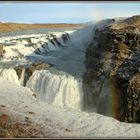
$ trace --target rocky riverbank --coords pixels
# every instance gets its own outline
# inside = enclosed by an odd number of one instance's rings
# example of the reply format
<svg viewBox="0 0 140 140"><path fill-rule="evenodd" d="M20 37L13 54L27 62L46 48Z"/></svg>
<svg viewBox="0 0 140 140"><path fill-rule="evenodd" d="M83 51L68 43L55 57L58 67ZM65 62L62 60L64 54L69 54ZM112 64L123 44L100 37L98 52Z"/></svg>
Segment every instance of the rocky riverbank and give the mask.
<svg viewBox="0 0 140 140"><path fill-rule="evenodd" d="M5 52L4 47L4 46L0 44L0 60L2 58Z"/></svg>

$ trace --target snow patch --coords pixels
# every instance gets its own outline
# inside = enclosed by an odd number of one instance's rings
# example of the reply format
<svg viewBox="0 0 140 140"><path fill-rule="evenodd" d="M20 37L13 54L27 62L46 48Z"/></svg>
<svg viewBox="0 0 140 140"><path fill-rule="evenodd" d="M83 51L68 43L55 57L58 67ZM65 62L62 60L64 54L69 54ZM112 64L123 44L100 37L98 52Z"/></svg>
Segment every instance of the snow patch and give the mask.
<svg viewBox="0 0 140 140"><path fill-rule="evenodd" d="M11 114L9 115L14 115L17 121L25 121L25 117L29 117L32 122L35 126L39 125L41 127L35 129L38 129L44 133L41 137L70 137L68 138L75 137L79 138L82 137L92 138L99 137L104 137L104 138L108 137L112 138L121 137L136 137L136 138L140 137L140 126L139 124L129 123L123 123L116 120L110 117L108 117L95 113L88 113L73 109L65 108L67 107L61 108L57 107L38 100L34 97L32 92L27 88L12 84L8 82L1 78L0 79L0 90L1 88L0 97L0 105L5 105L5 110L4 108L3 113L5 112ZM32 111L35 114L31 115L28 113Z"/></svg>

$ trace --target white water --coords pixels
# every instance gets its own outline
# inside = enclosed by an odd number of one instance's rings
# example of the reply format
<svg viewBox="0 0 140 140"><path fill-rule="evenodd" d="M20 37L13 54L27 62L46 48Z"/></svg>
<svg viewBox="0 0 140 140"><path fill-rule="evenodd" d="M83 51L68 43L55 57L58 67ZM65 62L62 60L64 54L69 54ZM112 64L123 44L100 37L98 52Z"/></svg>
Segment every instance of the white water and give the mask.
<svg viewBox="0 0 140 140"><path fill-rule="evenodd" d="M24 86L25 73L25 68L23 68L21 75L20 81L20 85Z"/></svg>
<svg viewBox="0 0 140 140"><path fill-rule="evenodd" d="M47 102L47 103L55 105L61 107L66 107L73 108L77 109L82 110L83 106L83 97L82 80L78 79L71 75L63 72L54 71L50 70L36 70L29 79L26 84L26 87L30 88L37 96L37 97L39 100ZM24 81L26 77L25 70L25 68L22 69L22 71L20 79L19 79L17 74L15 70L13 68L5 69L0 69L0 77L12 83L19 85L24 86Z"/></svg>
<svg viewBox="0 0 140 140"><path fill-rule="evenodd" d="M29 56L31 57L33 56L44 55L42 54L47 55L48 52L53 51L57 51L63 49L63 47L67 47L68 43L63 41L62 37L60 36L65 35L65 32L54 32L52 33L47 34L31 35L21 35L13 37L1 37L0 42L0 43L4 44L6 53L4 55L3 60L15 60L24 58ZM57 44L57 43L53 36L56 36L58 42L60 42L60 44ZM38 54L35 53L37 52ZM52 43L51 41L52 39Z"/></svg>
<svg viewBox="0 0 140 140"><path fill-rule="evenodd" d="M66 107L81 109L82 107L83 92L82 91L82 83L81 81L76 79L72 76L71 75L59 74L52 73L48 70L42 70L40 71L35 71L28 81L26 85L28 87L34 91L37 95L37 97L41 100L48 102L46 103L57 105L61 107L68 106Z"/></svg>
<svg viewBox="0 0 140 140"><path fill-rule="evenodd" d="M20 84L17 74L15 70L11 68L7 69L0 69L0 77L2 77L4 79L9 81L18 85L20 85Z"/></svg>

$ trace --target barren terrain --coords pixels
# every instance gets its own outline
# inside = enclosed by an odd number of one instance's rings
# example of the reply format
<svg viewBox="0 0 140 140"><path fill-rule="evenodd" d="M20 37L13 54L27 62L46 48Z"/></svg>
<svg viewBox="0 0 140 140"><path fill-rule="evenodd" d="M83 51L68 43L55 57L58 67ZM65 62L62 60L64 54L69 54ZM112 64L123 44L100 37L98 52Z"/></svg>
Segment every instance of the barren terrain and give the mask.
<svg viewBox="0 0 140 140"><path fill-rule="evenodd" d="M12 32L22 30L39 29L37 28L73 28L82 27L82 24L26 24L12 23L0 23L0 32Z"/></svg>

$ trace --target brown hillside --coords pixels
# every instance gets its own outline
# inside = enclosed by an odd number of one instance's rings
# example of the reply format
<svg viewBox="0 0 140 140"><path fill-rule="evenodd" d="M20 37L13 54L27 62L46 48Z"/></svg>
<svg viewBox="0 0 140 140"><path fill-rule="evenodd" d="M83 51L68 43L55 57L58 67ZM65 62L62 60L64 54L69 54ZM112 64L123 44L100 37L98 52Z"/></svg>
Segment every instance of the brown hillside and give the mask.
<svg viewBox="0 0 140 140"><path fill-rule="evenodd" d="M0 23L0 32L11 32L21 30L35 29L40 28L69 28L82 27L82 24L25 24L11 23Z"/></svg>

